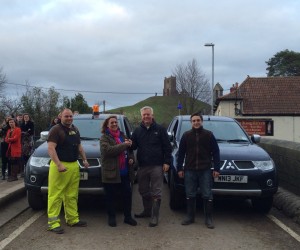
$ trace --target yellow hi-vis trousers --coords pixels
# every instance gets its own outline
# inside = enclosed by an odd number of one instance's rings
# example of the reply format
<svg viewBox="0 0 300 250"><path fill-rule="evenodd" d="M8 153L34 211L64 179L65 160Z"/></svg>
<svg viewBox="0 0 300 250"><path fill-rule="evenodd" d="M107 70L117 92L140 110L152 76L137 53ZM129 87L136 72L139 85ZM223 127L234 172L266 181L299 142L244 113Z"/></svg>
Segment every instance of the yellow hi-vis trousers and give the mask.
<svg viewBox="0 0 300 250"><path fill-rule="evenodd" d="M79 221L78 206L78 193L80 177L79 170L78 162L61 162L66 167L67 171L63 172L59 172L57 167L55 163L51 160L50 165L48 180L48 229L50 230L60 226L60 215L62 203L64 204L65 219L67 224L72 225Z"/></svg>

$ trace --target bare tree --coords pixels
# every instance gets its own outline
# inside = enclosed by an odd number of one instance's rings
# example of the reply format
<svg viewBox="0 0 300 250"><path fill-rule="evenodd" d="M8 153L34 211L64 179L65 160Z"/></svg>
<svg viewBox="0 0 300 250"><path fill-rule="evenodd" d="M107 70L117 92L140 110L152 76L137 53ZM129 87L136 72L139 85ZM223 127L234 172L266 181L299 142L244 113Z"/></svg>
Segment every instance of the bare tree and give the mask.
<svg viewBox="0 0 300 250"><path fill-rule="evenodd" d="M2 97L1 100L0 105L2 120L7 115L15 115L19 113L21 109L22 105L20 100L18 99L10 99L6 97Z"/></svg>
<svg viewBox="0 0 300 250"><path fill-rule="evenodd" d="M60 94L53 87L45 91L38 87L32 87L26 82L27 87L26 88L26 92L22 95L21 100L23 112L29 113L35 122L35 134L37 137L42 130L48 130L51 119L56 116L59 112L59 105L63 102L60 99Z"/></svg>
<svg viewBox="0 0 300 250"><path fill-rule="evenodd" d="M205 75L198 66L197 62L194 58L193 60L189 62L185 65L186 64L181 64L177 65L173 73L176 77L177 90L180 94L183 108L183 113L190 114L197 111L195 107L196 100L199 100L208 103L211 99L211 93L210 89L209 82Z"/></svg>
<svg viewBox="0 0 300 250"><path fill-rule="evenodd" d="M3 68L1 66L0 71L0 117L2 121L6 115L15 115L20 112L21 106L22 106L20 100L16 99L13 100L9 98L4 94L5 84L7 84L7 80L6 76L3 72Z"/></svg>

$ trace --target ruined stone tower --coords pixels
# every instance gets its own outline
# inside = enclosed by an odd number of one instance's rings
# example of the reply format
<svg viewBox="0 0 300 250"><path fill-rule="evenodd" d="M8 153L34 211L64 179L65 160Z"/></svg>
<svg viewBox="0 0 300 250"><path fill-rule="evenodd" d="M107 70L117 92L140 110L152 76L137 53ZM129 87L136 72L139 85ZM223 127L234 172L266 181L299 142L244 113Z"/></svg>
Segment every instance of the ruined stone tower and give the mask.
<svg viewBox="0 0 300 250"><path fill-rule="evenodd" d="M164 82L163 96L174 96L178 95L178 91L176 89L176 77L172 76L168 77L165 77Z"/></svg>

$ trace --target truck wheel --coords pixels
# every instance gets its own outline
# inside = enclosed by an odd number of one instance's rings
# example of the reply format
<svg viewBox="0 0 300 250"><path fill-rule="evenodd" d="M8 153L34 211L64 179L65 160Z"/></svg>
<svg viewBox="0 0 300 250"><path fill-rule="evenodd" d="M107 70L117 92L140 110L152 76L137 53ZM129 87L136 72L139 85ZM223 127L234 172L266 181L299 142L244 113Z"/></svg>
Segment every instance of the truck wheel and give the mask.
<svg viewBox="0 0 300 250"><path fill-rule="evenodd" d="M268 213L272 207L273 203L273 196L270 197L254 198L251 199L254 210L260 213Z"/></svg>
<svg viewBox="0 0 300 250"><path fill-rule="evenodd" d="M29 205L33 210L40 210L46 207L46 203L43 198L43 195L40 193L28 190L27 191L27 197Z"/></svg>

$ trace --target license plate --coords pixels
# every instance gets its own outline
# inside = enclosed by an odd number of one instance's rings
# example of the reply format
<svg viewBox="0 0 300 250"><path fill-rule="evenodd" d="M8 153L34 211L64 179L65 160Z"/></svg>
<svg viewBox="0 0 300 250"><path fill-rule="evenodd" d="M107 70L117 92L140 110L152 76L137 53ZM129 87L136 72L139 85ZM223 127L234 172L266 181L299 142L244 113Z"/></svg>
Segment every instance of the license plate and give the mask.
<svg viewBox="0 0 300 250"><path fill-rule="evenodd" d="M80 172L80 180L88 180L88 172Z"/></svg>
<svg viewBox="0 0 300 250"><path fill-rule="evenodd" d="M247 183L248 181L248 176L232 175L220 175L216 178L214 178L214 182L219 182L236 183Z"/></svg>

